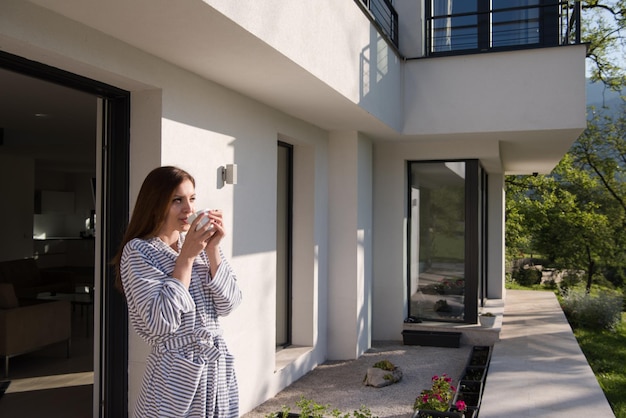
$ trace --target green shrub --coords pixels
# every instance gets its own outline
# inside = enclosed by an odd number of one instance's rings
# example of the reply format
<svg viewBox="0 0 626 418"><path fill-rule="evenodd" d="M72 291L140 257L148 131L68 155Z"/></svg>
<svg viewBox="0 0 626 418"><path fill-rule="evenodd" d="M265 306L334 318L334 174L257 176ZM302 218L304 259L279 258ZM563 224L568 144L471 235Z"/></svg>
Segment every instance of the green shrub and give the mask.
<svg viewBox="0 0 626 418"><path fill-rule="evenodd" d="M326 416L331 416L334 418L379 418L374 416L369 408L362 404L358 410L354 410L352 413L348 412L343 412L336 408L330 410L331 406L328 404L318 404L315 400L306 398L302 395L296 405L300 409L300 413L294 413L304 418L322 418ZM280 412L275 412L265 415L265 418L287 418L291 412L291 409L287 406L283 405Z"/></svg>
<svg viewBox="0 0 626 418"><path fill-rule="evenodd" d="M541 271L537 269L530 267L532 268L521 268L517 270L513 271L513 279L520 285L529 287L541 283L542 275Z"/></svg>
<svg viewBox="0 0 626 418"><path fill-rule="evenodd" d="M576 272L566 271L563 273L563 277L559 285L561 292L566 293L568 289L575 288L583 282L583 272Z"/></svg>
<svg viewBox="0 0 626 418"><path fill-rule="evenodd" d="M558 287L558 285L554 279L548 279L543 283L543 287L549 290L556 290Z"/></svg>
<svg viewBox="0 0 626 418"><path fill-rule="evenodd" d="M510 283L514 281L511 272L505 272L505 283Z"/></svg>
<svg viewBox="0 0 626 418"><path fill-rule="evenodd" d="M565 314L572 327L577 328L614 330L621 320L623 297L620 293L614 291L604 290L595 295L591 295L580 289L571 289L562 295L562 307Z"/></svg>
<svg viewBox="0 0 626 418"><path fill-rule="evenodd" d="M603 268L603 274L606 278L609 281L616 287L622 287L626 281L626 268L622 267L610 266L606 266L608 267Z"/></svg>

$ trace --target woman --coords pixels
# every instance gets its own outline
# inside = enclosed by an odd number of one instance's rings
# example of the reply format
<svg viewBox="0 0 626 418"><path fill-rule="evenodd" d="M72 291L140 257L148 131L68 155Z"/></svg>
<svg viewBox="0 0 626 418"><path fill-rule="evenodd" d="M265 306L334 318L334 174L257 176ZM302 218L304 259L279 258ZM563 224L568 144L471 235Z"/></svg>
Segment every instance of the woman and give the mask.
<svg viewBox="0 0 626 418"><path fill-rule="evenodd" d="M238 417L238 388L233 366L233 356L228 352L217 318L228 314L241 303L241 293L237 285L235 276L218 245L225 235L222 214L216 210L201 214L190 223L187 218L194 213L195 181L190 174L179 168L168 166L157 168L148 174L140 190L132 216L119 251L114 261L117 273L116 284L125 295L128 305L130 319L135 331L152 346L134 414L135 417ZM200 225L206 216L210 222Z"/></svg>

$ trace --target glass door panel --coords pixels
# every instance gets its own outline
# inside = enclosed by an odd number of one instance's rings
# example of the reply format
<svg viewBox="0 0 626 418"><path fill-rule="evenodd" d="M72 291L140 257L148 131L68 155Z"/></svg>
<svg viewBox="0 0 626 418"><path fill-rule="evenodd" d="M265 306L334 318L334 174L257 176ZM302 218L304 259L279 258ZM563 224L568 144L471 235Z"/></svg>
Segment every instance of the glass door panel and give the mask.
<svg viewBox="0 0 626 418"><path fill-rule="evenodd" d="M451 161L449 162L414 162L410 164L410 229L409 233L410 263L410 292L409 315L424 320L463 322L465 318L466 268L465 252L466 230L466 162Z"/></svg>

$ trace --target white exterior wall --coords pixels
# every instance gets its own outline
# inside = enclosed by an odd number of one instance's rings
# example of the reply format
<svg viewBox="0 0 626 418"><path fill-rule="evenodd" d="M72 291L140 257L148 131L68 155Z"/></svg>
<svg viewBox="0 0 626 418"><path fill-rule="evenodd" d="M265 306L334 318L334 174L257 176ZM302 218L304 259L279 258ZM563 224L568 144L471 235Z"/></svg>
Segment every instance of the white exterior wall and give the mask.
<svg viewBox="0 0 626 418"><path fill-rule="evenodd" d="M398 23L399 27L399 44L403 55L408 58L413 57L420 57L424 56L424 39L425 27L424 10L422 6L423 2L411 0L395 0L393 4L400 18Z"/></svg>
<svg viewBox="0 0 626 418"><path fill-rule="evenodd" d="M405 99L406 113L404 133L410 135L420 135L488 133L499 133L502 140L506 133L531 130L552 130L556 125L564 129L584 130L585 101L579 99L585 96L584 67L579 63L584 59L585 49L584 44L565 48L550 48L482 54L478 54L409 61L406 66L406 82Z"/></svg>
<svg viewBox="0 0 626 418"><path fill-rule="evenodd" d="M329 198L330 202L329 235L329 273L328 296L329 311L328 334L328 355L330 359L357 359L370 345L370 319L371 249L372 194L371 190L372 170L372 162L371 141L355 132L332 132L330 136Z"/></svg>
<svg viewBox="0 0 626 418"><path fill-rule="evenodd" d="M311 2L305 6L299 2L280 0L251 1L246 3L246 7L241 7L241 3L230 0L203 0L212 6L314 76L342 95L394 129L402 130L403 73L402 60L396 55L373 27L368 19L352 1L323 0Z"/></svg>

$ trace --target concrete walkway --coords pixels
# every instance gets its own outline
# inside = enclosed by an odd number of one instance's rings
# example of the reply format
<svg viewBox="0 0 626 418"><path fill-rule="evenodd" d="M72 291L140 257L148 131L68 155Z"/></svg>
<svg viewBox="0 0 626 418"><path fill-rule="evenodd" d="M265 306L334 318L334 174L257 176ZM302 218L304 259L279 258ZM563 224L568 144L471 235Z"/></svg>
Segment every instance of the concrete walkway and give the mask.
<svg viewBox="0 0 626 418"><path fill-rule="evenodd" d="M478 418L525 417L542 417L559 418L584 417L603 418L614 417L612 410L573 334L555 295L551 292L507 290L500 340L494 346Z"/></svg>

